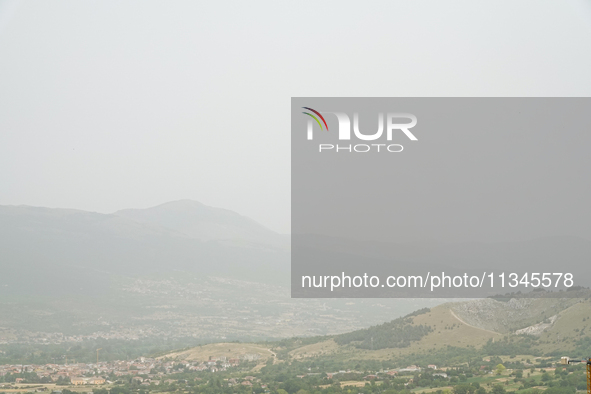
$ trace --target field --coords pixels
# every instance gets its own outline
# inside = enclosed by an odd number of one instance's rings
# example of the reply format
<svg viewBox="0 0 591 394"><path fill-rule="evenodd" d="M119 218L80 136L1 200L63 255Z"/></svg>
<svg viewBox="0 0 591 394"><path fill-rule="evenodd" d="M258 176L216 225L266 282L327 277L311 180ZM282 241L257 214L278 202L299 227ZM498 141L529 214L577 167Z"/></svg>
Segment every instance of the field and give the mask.
<svg viewBox="0 0 591 394"><path fill-rule="evenodd" d="M257 344L235 343L215 343L196 347L186 350L171 353L158 357L160 359L169 358L190 361L207 361L212 357L219 358L217 357L236 358L240 358L246 355L258 355L258 362L264 364L270 358L274 358L276 354L269 349Z"/></svg>

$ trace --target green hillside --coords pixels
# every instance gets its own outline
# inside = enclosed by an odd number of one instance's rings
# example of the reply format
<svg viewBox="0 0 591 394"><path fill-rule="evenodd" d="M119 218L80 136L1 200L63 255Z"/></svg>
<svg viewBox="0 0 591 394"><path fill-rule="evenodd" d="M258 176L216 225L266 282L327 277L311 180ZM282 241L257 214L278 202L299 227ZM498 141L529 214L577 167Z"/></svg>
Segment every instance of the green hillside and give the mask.
<svg viewBox="0 0 591 394"><path fill-rule="evenodd" d="M424 309L387 323L340 335L309 338L294 338L275 343L271 348L283 360L329 359L336 360L390 360L402 363L436 358L443 362L473 357L529 355L535 357L566 355L581 357L591 355L591 291L579 290L574 298L555 297L527 298L520 296L503 300L485 299L448 303L429 309Z"/></svg>

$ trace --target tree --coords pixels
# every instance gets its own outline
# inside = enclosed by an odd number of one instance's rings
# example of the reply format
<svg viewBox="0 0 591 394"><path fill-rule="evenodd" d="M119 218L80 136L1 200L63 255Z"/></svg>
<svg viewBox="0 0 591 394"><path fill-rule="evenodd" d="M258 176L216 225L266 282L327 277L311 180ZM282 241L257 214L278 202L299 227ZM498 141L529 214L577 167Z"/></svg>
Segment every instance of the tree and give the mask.
<svg viewBox="0 0 591 394"><path fill-rule="evenodd" d="M506 392L505 388L501 385L499 384L495 384L492 389L492 394L505 394Z"/></svg>
<svg viewBox="0 0 591 394"><path fill-rule="evenodd" d="M461 384L453 387L453 394L472 394L474 393L476 388L473 386L469 384Z"/></svg>
<svg viewBox="0 0 591 394"><path fill-rule="evenodd" d="M501 375L506 369L504 365L499 363L496 367L496 373L497 375Z"/></svg>

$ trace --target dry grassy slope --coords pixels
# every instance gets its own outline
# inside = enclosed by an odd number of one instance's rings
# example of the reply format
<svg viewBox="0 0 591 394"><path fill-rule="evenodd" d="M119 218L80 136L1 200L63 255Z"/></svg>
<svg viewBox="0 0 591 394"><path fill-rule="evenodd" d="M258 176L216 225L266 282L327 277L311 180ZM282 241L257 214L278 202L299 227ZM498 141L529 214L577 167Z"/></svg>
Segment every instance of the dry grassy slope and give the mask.
<svg viewBox="0 0 591 394"><path fill-rule="evenodd" d="M330 339L325 341L308 345L302 346L289 352L291 356L297 359L322 355L326 355L338 353L342 353L345 347L339 346L334 340Z"/></svg>
<svg viewBox="0 0 591 394"><path fill-rule="evenodd" d="M591 336L591 300L577 300L578 302L558 314L558 317L554 324L540 335L540 349L545 351L562 350L566 351L573 349L577 340L585 336Z"/></svg>
<svg viewBox="0 0 591 394"><path fill-rule="evenodd" d="M557 350L566 350L573 349L577 340L587 335L591 336L591 300L576 298L563 299L549 298L540 299L524 299L501 302L489 299L445 304L432 309L430 313L417 316L414 320L414 324L430 324L435 330L418 342L414 343L408 348L399 350L399 354L417 352L440 348L449 345L462 347L472 345L478 348L482 346L491 338L501 338L522 328L542 322L546 318L556 315L556 319L540 336L539 350L546 352ZM454 324L458 325L451 330L441 329ZM487 316L490 320L481 319L476 321L475 317ZM472 314L465 312L472 310ZM478 314L473 311L479 310Z"/></svg>
<svg viewBox="0 0 591 394"><path fill-rule="evenodd" d="M385 359L417 352L421 353L443 348L448 345L460 347L474 346L478 348L485 344L491 338L501 338L500 334L468 325L456 316L451 309L452 304L444 304L431 309L431 311L413 318L413 325L430 325L434 330L420 341L414 342L408 348L371 350L358 349L352 346L338 346L332 339L318 343L301 347L290 352L294 358L303 358L324 355L339 354L345 358L358 359Z"/></svg>
<svg viewBox="0 0 591 394"><path fill-rule="evenodd" d="M259 354L260 358L259 361L263 363L269 358L274 356L274 353L269 349L259 345L242 343L217 343L215 344L210 344L197 347L182 351L174 352L157 358L161 359L166 358L193 361L207 361L210 357L220 357L224 356L228 358L239 358L243 355L248 354Z"/></svg>

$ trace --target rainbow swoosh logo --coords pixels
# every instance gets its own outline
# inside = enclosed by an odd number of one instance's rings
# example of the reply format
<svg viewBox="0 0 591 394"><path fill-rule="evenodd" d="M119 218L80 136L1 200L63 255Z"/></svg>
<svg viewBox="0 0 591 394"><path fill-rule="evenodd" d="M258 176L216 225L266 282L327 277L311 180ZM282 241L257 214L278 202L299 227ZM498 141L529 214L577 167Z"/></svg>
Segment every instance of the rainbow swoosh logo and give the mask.
<svg viewBox="0 0 591 394"><path fill-rule="evenodd" d="M301 107L308 110L319 116L322 121L326 127L326 128L328 132L328 127L326 122L323 116L317 111L311 108L307 107ZM323 127L318 118L312 114L308 112L301 112L313 118L319 125L322 131Z"/></svg>

